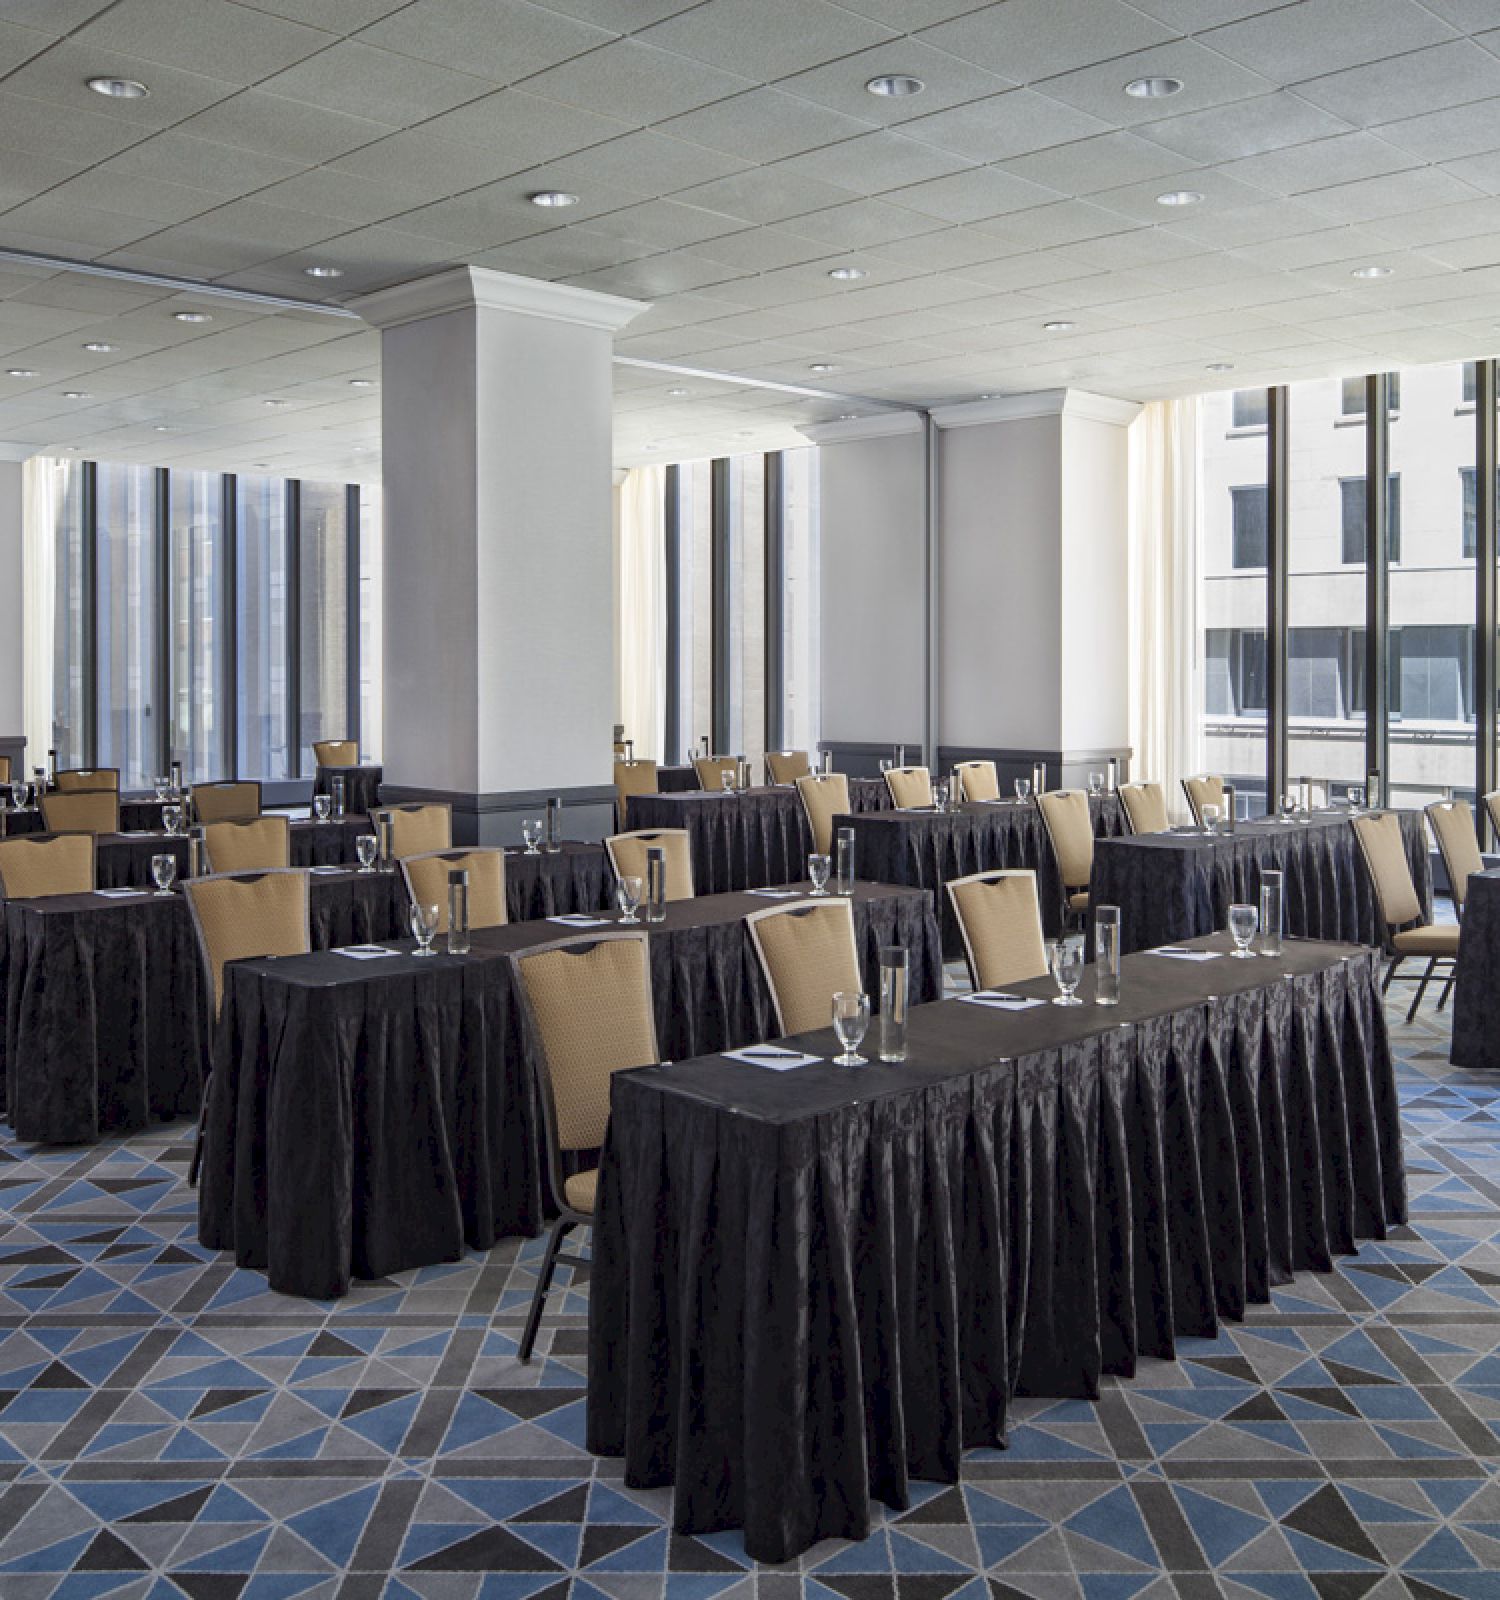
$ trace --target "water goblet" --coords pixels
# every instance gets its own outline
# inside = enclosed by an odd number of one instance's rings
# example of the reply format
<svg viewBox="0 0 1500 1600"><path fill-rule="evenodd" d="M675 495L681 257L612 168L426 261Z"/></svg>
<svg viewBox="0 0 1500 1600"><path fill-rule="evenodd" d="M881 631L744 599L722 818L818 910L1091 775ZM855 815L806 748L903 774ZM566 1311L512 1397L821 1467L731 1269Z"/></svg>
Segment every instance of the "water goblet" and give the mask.
<svg viewBox="0 0 1500 1600"><path fill-rule="evenodd" d="M812 895L821 896L826 894L826 888L831 866L830 857L826 854L812 853L807 858L808 875L812 885Z"/></svg>
<svg viewBox="0 0 1500 1600"><path fill-rule="evenodd" d="M950 785L945 781L937 781L932 787L934 806L939 813L947 813L950 795Z"/></svg>
<svg viewBox="0 0 1500 1600"><path fill-rule="evenodd" d="M1103 773L1097 772L1089 772L1087 781L1088 793L1095 798L1103 795L1105 778Z"/></svg>
<svg viewBox="0 0 1500 1600"><path fill-rule="evenodd" d="M538 846L543 834L544 826L541 819L529 819L522 822L522 834L525 847L525 853L529 855L536 855L540 854Z"/></svg>
<svg viewBox="0 0 1500 1600"><path fill-rule="evenodd" d="M893 769L893 761L889 758L881 758L879 761L879 770L883 776Z"/></svg>
<svg viewBox="0 0 1500 1600"><path fill-rule="evenodd" d="M620 876L616 886L616 897L622 914L620 919L622 923L634 924L639 921L636 912L641 900L642 880L639 876Z"/></svg>
<svg viewBox="0 0 1500 1600"><path fill-rule="evenodd" d="M438 928L440 911L436 904L413 903L410 912L410 926L418 945L417 956L430 956L434 954L431 947Z"/></svg>
<svg viewBox="0 0 1500 1600"><path fill-rule="evenodd" d="M318 794L313 797L312 808L315 820L320 823L326 823L331 815L331 799L328 795Z"/></svg>
<svg viewBox="0 0 1500 1600"><path fill-rule="evenodd" d="M1347 792L1347 802L1350 812L1358 812L1363 809L1365 797L1364 788L1360 785L1349 785Z"/></svg>
<svg viewBox="0 0 1500 1600"><path fill-rule="evenodd" d="M1060 994L1051 1003L1061 1007L1076 1007L1082 1004L1075 992L1080 984L1084 965L1084 942L1080 935L1068 935L1056 942L1051 951L1052 972Z"/></svg>
<svg viewBox="0 0 1500 1600"><path fill-rule="evenodd" d="M162 806L162 815L164 830L168 836L179 836L183 825L184 813L182 805L174 803Z"/></svg>
<svg viewBox="0 0 1500 1600"><path fill-rule="evenodd" d="M169 895L176 876L178 862L174 853L159 853L151 856L151 867L153 879L157 886L156 895L161 896Z"/></svg>
<svg viewBox="0 0 1500 1600"><path fill-rule="evenodd" d="M1014 791L1017 802L1024 803L1030 796L1032 787L1031 780L1027 778L1016 778L1014 782Z"/></svg>
<svg viewBox="0 0 1500 1600"><path fill-rule="evenodd" d="M170 792L171 785L170 778L166 776L156 776L153 781L155 796L158 801L166 800Z"/></svg>
<svg viewBox="0 0 1500 1600"><path fill-rule="evenodd" d="M13 807L17 811L25 811L28 792L28 784L23 781L12 781L9 786L9 790Z"/></svg>
<svg viewBox="0 0 1500 1600"><path fill-rule="evenodd" d="M378 840L374 834L362 834L356 837L355 845L361 873L372 873L378 849Z"/></svg>
<svg viewBox="0 0 1500 1600"><path fill-rule="evenodd" d="M730 771L726 769L721 772L720 777L722 791L726 793L732 793L735 788L735 775Z"/></svg>
<svg viewBox="0 0 1500 1600"><path fill-rule="evenodd" d="M1287 791L1283 796L1281 802L1281 813L1283 822L1290 824L1296 821L1299 808L1299 800L1297 794L1293 791Z"/></svg>
<svg viewBox="0 0 1500 1600"><path fill-rule="evenodd" d="M1234 904L1229 908L1228 927L1236 947L1233 956L1242 959L1255 959L1249 947L1259 928L1259 914L1256 906L1245 904Z"/></svg>
<svg viewBox="0 0 1500 1600"><path fill-rule="evenodd" d="M1209 803L1202 806L1201 812L1204 835L1213 835L1217 833L1222 808L1215 804Z"/></svg>
<svg viewBox="0 0 1500 1600"><path fill-rule="evenodd" d="M864 1065L868 1060L856 1053L868 1030L870 1018L870 1004L868 995L863 992L849 992L841 991L832 996L832 1021L834 1030L842 1047L842 1053L834 1058L835 1064L850 1066Z"/></svg>

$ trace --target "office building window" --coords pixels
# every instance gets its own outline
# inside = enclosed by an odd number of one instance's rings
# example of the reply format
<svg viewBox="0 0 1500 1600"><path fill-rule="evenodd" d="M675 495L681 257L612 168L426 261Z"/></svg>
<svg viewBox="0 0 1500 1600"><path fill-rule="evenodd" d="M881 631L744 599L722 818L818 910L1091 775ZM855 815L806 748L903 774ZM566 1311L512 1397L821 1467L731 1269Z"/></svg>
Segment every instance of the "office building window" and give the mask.
<svg viewBox="0 0 1500 1600"><path fill-rule="evenodd" d="M1340 479L1342 523L1342 560L1345 565L1361 565L1365 562L1366 540L1366 480L1362 477ZM1387 523L1390 561L1399 563L1401 544L1401 499L1399 474L1391 474L1387 484Z"/></svg>
<svg viewBox="0 0 1500 1600"><path fill-rule="evenodd" d="M240 476L236 481L237 511L236 517L238 694L237 711L238 770L271 782L292 776L288 681L289 655L289 602L287 486L284 480L255 476Z"/></svg>
<svg viewBox="0 0 1500 1600"><path fill-rule="evenodd" d="M1344 378L1341 382L1341 415L1347 418L1364 417L1366 408L1366 380L1364 376ZM1388 392L1388 409L1393 413L1400 410L1400 373L1389 374Z"/></svg>
<svg viewBox="0 0 1500 1600"><path fill-rule="evenodd" d="M169 596L172 715L169 731L171 759L181 761L188 782L220 780L232 771L226 739L226 690L229 661L226 652L227 561L224 511L225 479L211 472L176 472L171 475L169 502Z"/></svg>
<svg viewBox="0 0 1500 1600"><path fill-rule="evenodd" d="M1267 490L1265 485L1231 487L1232 507L1232 564L1235 569L1264 568L1267 562Z"/></svg>
<svg viewBox="0 0 1500 1600"><path fill-rule="evenodd" d="M1267 426L1268 391L1262 388L1244 391L1234 391L1232 398L1232 426L1237 429Z"/></svg>
<svg viewBox="0 0 1500 1600"><path fill-rule="evenodd" d="M118 768L123 789L148 787L160 769L159 721L165 709L158 700L158 474L153 468L99 464L96 477L97 645L96 760L99 765Z"/></svg>
<svg viewBox="0 0 1500 1600"><path fill-rule="evenodd" d="M344 485L301 483L298 497L300 726L302 772L311 774L315 765L311 747L316 740L350 737L349 676L349 541L348 496Z"/></svg>

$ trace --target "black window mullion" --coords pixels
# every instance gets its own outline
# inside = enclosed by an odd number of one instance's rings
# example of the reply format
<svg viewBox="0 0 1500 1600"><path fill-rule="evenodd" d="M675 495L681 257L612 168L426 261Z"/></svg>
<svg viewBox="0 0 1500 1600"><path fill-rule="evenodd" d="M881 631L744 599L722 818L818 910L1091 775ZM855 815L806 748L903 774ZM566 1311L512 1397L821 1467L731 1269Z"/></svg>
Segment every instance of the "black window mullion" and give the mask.
<svg viewBox="0 0 1500 1600"><path fill-rule="evenodd" d="M346 488L346 730L344 737L359 742L361 738L361 561L360 492L358 484L348 484Z"/></svg>
<svg viewBox="0 0 1500 1600"><path fill-rule="evenodd" d="M780 451L764 457L764 570L765 750L780 750L786 742L785 600L785 457Z"/></svg>
<svg viewBox="0 0 1500 1600"><path fill-rule="evenodd" d="M730 460L718 457L711 465L712 507L711 519L712 619L712 710L711 729L713 754L728 754L732 722L731 683L732 662L731 637L733 595L730 502Z"/></svg>
<svg viewBox="0 0 1500 1600"><path fill-rule="evenodd" d="M286 500L287 562L286 594L287 610L287 715L289 746L287 765L288 778L295 779L301 777L301 561L300 482L290 478L285 485Z"/></svg>
<svg viewBox="0 0 1500 1600"><path fill-rule="evenodd" d="M97 463L91 461L83 464L81 496L82 536L80 540L82 603L80 651L82 662L84 727L80 730L81 764L92 767L98 764L99 681L98 642L98 566Z"/></svg>
<svg viewBox="0 0 1500 1600"><path fill-rule="evenodd" d="M1388 493L1365 493L1366 544L1366 772L1380 775L1379 803L1389 805L1389 726L1390 682L1388 642L1390 530ZM1388 475L1388 375L1371 373L1365 380L1366 484L1385 485Z"/></svg>
<svg viewBox="0 0 1500 1600"><path fill-rule="evenodd" d="M1289 480L1289 390L1279 385L1268 391L1267 466L1268 502L1267 525L1267 622L1265 667L1267 722L1267 749L1266 758L1268 811L1274 813L1281 795L1286 792L1288 776L1288 714Z"/></svg>
<svg viewBox="0 0 1500 1600"><path fill-rule="evenodd" d="M680 489L680 467L675 463L666 467L664 517L665 573L665 717L663 758L668 764L682 759L681 635L682 623Z"/></svg>
<svg viewBox="0 0 1500 1600"><path fill-rule="evenodd" d="M1476 793L1482 802L1476 809L1482 837L1495 842L1482 797L1500 787L1497 777L1497 632L1500 616L1497 612L1497 452L1497 362L1491 358L1475 364L1476 421L1475 540L1476 614L1474 669L1474 695L1476 718Z"/></svg>
<svg viewBox="0 0 1500 1600"><path fill-rule="evenodd" d="M219 696L226 773L232 777L239 777L238 710L238 557L237 478L235 474L224 474L221 479L221 514L222 548L220 594L222 647Z"/></svg>
<svg viewBox="0 0 1500 1600"><path fill-rule="evenodd" d="M156 773L165 775L170 769L173 720L171 581L170 474L168 468L156 468L154 476L154 514L156 653L153 676L153 690L157 704Z"/></svg>

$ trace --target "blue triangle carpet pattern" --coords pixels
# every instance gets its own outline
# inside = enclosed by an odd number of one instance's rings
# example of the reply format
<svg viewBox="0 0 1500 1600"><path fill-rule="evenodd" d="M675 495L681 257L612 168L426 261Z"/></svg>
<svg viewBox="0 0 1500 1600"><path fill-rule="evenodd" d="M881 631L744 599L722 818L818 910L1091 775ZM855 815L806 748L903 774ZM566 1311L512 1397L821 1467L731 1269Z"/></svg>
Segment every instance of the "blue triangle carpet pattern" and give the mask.
<svg viewBox="0 0 1500 1600"><path fill-rule="evenodd" d="M1447 1067L1447 1024L1429 1006L1411 1027L1391 1008L1408 1142L1412 1223L1327 1276L1307 1275L1222 1334L1106 1389L1098 1403L1021 1401L1009 1449L971 1452L959 1486L919 1485L913 1505L858 1544L830 1540L780 1569L749 1562L738 1534L674 1536L665 1492L635 1492L584 1449L586 1268L554 1294L535 1362L523 1369L514 1356L541 1242L516 1240L457 1264L361 1285L340 1303L290 1301L196 1243L194 1199L184 1182L192 1129L182 1124L88 1149L35 1148L0 1135L0 1595L5 1600L806 1600L1453 1600L1500 1600L1500 1080Z"/></svg>

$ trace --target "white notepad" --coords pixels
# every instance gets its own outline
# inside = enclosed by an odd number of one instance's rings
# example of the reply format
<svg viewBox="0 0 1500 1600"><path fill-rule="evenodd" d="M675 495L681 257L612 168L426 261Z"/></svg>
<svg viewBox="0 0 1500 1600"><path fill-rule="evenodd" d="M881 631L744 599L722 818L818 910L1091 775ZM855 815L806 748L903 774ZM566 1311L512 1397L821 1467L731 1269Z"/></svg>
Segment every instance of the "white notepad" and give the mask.
<svg viewBox="0 0 1500 1600"><path fill-rule="evenodd" d="M775 899L800 898L809 891L793 889L758 888L745 891L750 894L762 897Z"/></svg>
<svg viewBox="0 0 1500 1600"><path fill-rule="evenodd" d="M97 896L109 898L126 898L149 895L152 891L130 887L115 887L95 890Z"/></svg>
<svg viewBox="0 0 1500 1600"><path fill-rule="evenodd" d="M361 945L336 949L333 953L357 960L368 960L396 956L399 952L373 945Z"/></svg>
<svg viewBox="0 0 1500 1600"><path fill-rule="evenodd" d="M1020 1011L1044 1005L1048 1002L1041 998L1014 995L1001 991L986 990L959 996L963 1001L993 1009L1009 1011Z"/></svg>
<svg viewBox="0 0 1500 1600"><path fill-rule="evenodd" d="M1145 953L1160 957L1195 962L1203 962L1219 959L1223 952L1192 950L1177 946L1164 946Z"/></svg>
<svg viewBox="0 0 1500 1600"><path fill-rule="evenodd" d="M588 927L605 926L609 924L609 919L580 913L551 916L547 921L570 927Z"/></svg>
<svg viewBox="0 0 1500 1600"><path fill-rule="evenodd" d="M774 1046L752 1046L724 1053L726 1058L751 1065L777 1071L785 1071L819 1062L824 1059L820 1056Z"/></svg>

